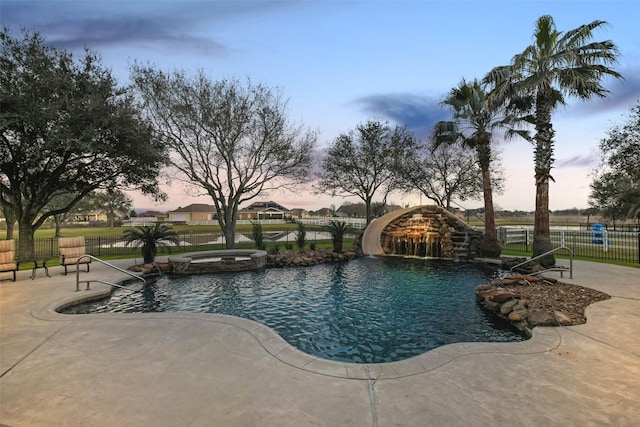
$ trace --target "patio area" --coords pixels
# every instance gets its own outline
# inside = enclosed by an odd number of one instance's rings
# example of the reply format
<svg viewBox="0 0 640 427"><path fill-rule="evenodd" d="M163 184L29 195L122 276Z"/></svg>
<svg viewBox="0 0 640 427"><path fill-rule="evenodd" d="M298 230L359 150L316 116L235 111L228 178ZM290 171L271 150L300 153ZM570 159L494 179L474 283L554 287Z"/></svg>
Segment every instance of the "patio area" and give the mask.
<svg viewBox="0 0 640 427"><path fill-rule="evenodd" d="M362 365L326 361L298 352L267 327L248 320L222 315L178 313L67 315L56 313L55 308L72 300L109 292L108 285L92 284L93 291L75 292L75 274L61 275L62 267L52 267L50 279L38 269L35 280L29 280L31 271L18 271L18 281L0 281L0 423L4 426L70 425L112 426L117 425L146 426L480 426L510 425L527 426L635 426L640 418L640 278L640 269L574 260L574 279L561 281L591 287L609 294L612 298L588 307L586 325L534 329L533 339L519 343L462 343L443 346L414 358L395 363ZM96 263L89 273L80 273L83 280L92 277L114 281L124 276ZM123 269L133 264L134 259L114 262Z"/></svg>

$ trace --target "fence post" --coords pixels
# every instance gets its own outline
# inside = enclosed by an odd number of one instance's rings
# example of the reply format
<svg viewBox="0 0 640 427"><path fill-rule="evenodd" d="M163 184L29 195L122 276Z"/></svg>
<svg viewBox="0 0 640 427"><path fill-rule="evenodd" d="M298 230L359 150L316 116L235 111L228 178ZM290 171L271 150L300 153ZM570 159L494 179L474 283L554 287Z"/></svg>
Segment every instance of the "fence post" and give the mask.
<svg viewBox="0 0 640 427"><path fill-rule="evenodd" d="M608 238L608 230L605 229L603 232L603 238L602 242L603 246L603 251L606 252L608 251L608 243L609 245Z"/></svg>

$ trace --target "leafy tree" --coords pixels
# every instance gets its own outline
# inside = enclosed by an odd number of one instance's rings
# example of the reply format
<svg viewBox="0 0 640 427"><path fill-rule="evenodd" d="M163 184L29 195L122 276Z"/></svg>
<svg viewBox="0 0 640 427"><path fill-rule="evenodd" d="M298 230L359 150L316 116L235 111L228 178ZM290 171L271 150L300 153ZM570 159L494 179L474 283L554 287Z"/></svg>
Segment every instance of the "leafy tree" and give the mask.
<svg viewBox="0 0 640 427"><path fill-rule="evenodd" d="M326 231L330 233L334 252L338 253L342 252L343 248L344 235L354 230L352 226L342 221L332 220L327 223L325 227Z"/></svg>
<svg viewBox="0 0 640 427"><path fill-rule="evenodd" d="M0 207L2 210L5 219L6 229L6 239L9 240L14 238L14 228L16 220L16 216L11 207L11 205L7 204L1 204Z"/></svg>
<svg viewBox="0 0 640 427"><path fill-rule="evenodd" d="M600 172L598 176L591 184L590 205L600 209L604 218L612 220L615 225L615 220L620 220L626 218L637 218L637 210L640 205L640 201L639 186L637 181L635 182L627 175L610 171Z"/></svg>
<svg viewBox="0 0 640 427"><path fill-rule="evenodd" d="M590 206L602 209L605 217L613 219L630 218L640 219L640 100L631 110L628 121L623 124L612 127L608 132L608 136L600 142L601 163L595 172L591 185Z"/></svg>
<svg viewBox="0 0 640 427"><path fill-rule="evenodd" d="M482 255L490 257L498 257L502 251L498 242L493 201L493 195L491 171L491 164L494 156L491 148L493 132L497 130L506 130L506 136L518 134L528 139L526 132L514 128L520 119L505 108L503 100L490 91L488 87L477 80L468 82L463 79L457 87L453 88L441 104L451 107L454 119L437 123L434 130L434 139L436 148L442 144L458 144L475 150L481 173L481 188L483 193L485 217L484 222L484 236L480 246L480 251Z"/></svg>
<svg viewBox="0 0 640 427"><path fill-rule="evenodd" d="M485 81L495 83L499 95L512 100L514 105L521 107L528 106L533 113L530 119L535 125L534 148L536 191L536 207L534 219L533 255L538 256L549 251L553 248L550 237L549 220L549 183L553 161L554 132L551 120L553 111L559 106L565 104L565 96L574 96L580 99L588 99L594 96L605 97L608 92L601 84L602 79L607 76L621 78L620 74L608 66L617 62L618 48L610 41L592 42L593 31L606 25L606 22L597 20L566 32L558 31L552 16L544 15L537 20L534 35L534 42L521 53L514 56L510 65L496 67L485 77ZM555 256L549 255L539 260L543 265L548 266L555 264Z"/></svg>
<svg viewBox="0 0 640 427"><path fill-rule="evenodd" d="M167 143L173 154L170 161L179 174L176 178L184 180L205 191L212 199L219 214L217 218L225 237L227 248L233 248L235 243L235 228L239 205L273 189L292 187L307 180L316 135L290 123L286 115L286 104L278 93L262 85L242 84L236 80L210 81L201 70L192 78L181 72L168 73L135 65L132 69L132 79L139 94L144 100L147 113L154 126L157 138Z"/></svg>
<svg viewBox="0 0 640 427"><path fill-rule="evenodd" d="M382 192L382 203L386 204L386 198L390 192L400 188L400 181L395 169L395 159L407 157L407 153L412 152L416 146L413 136L406 128L397 126L392 129L389 124L376 121L367 121L348 133L339 135L330 147L322 163L322 170L319 174L316 188L318 192L328 193L332 195L351 195L359 197L365 204L367 224L373 219L372 202L376 194Z"/></svg>
<svg viewBox="0 0 640 427"><path fill-rule="evenodd" d="M116 218L125 216L131 208L133 202L131 198L123 192L118 190L109 190L101 192L97 192L92 195L94 209L99 209L105 211L110 228L114 227Z"/></svg>
<svg viewBox="0 0 640 427"><path fill-rule="evenodd" d="M386 202L373 202L371 206L371 210L372 218L377 218L382 216L386 214L387 213L387 209L388 207Z"/></svg>
<svg viewBox="0 0 640 427"><path fill-rule="evenodd" d="M0 57L0 205L14 213L18 223L20 236L18 251L19 258L32 258L34 249L34 233L48 218L67 211L81 199L94 190L121 187L137 188L148 194L160 194L157 182L157 174L165 156L161 142L153 138L150 126L142 119L132 98L118 86L108 70L102 67L96 55L87 50L80 60L76 61L70 53L49 46L39 34L23 31L23 38L14 38L6 29L0 32L2 53ZM49 207L52 200L63 194L72 196L65 206Z"/></svg>
<svg viewBox="0 0 640 427"><path fill-rule="evenodd" d="M79 213L83 213L92 209L92 204L91 195L90 195L76 202L72 207L65 211L52 215L55 223L55 237L61 237L61 232L62 224L68 220L73 215ZM46 209L51 210L60 210L66 206L69 206L70 203L75 196L72 192L65 194L60 194L53 198L47 205Z"/></svg>
<svg viewBox="0 0 640 427"><path fill-rule="evenodd" d="M157 253L158 247L170 247L172 243L178 245L179 241L177 232L173 230L167 224L157 223L153 227L149 226L140 226L123 231L126 246L132 245L137 247L141 247L141 251L145 264L152 263Z"/></svg>

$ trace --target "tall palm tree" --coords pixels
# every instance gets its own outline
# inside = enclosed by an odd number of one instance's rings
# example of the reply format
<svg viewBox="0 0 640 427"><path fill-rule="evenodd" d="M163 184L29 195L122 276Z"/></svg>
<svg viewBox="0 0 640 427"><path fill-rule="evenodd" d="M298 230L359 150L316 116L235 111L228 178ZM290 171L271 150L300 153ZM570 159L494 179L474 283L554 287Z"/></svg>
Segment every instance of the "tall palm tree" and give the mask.
<svg viewBox="0 0 640 427"><path fill-rule="evenodd" d="M602 79L607 76L618 78L623 77L609 66L616 63L619 52L614 43L610 41L592 42L593 31L608 24L604 21L597 20L566 32L558 31L552 17L545 14L537 20L534 35L534 42L521 53L514 56L510 65L494 68L485 78L485 82L494 83L500 94L512 99L520 106L526 106L531 113L530 120L535 125L534 150L536 189L536 205L534 225L533 257L552 251L549 226L549 183L553 161L553 142L554 132L551 121L552 112L560 105L565 105L565 96L574 96L580 99L588 99L594 96L605 97L608 92L601 84ZM549 255L540 259L543 266L555 265L555 256Z"/></svg>
<svg viewBox="0 0 640 427"><path fill-rule="evenodd" d="M463 79L456 87L452 88L447 97L442 101L442 105L450 106L454 114L452 121L442 121L437 123L434 129L434 142L436 147L444 143L450 144L458 142L476 151L482 175L485 217L484 236L480 246L481 255L494 258L500 256L501 248L498 242L493 201L493 195L491 175L492 150L491 145L493 131L500 129L505 129L505 136L509 137L518 134L528 139L527 131L515 129L519 117L509 113L502 103L486 85L475 79L470 83Z"/></svg>

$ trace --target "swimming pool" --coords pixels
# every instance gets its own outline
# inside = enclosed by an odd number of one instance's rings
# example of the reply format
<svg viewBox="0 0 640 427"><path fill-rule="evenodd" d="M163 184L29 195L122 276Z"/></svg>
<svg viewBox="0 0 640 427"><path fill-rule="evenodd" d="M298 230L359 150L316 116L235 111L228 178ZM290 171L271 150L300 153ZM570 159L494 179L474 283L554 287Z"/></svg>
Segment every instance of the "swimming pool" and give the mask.
<svg viewBox="0 0 640 427"><path fill-rule="evenodd" d="M255 320L272 328L290 344L309 354L332 360L359 363L379 363L406 359L443 345L456 342L510 342L524 340L519 334L505 326L495 324L480 308L475 300L474 288L499 274L496 267L473 263L394 257L364 257L345 263L319 264L311 267L270 269L259 272L225 273L179 277L164 276L142 293L117 291L109 299L70 308L67 312L83 313L96 312L176 312L180 311L227 314Z"/></svg>

